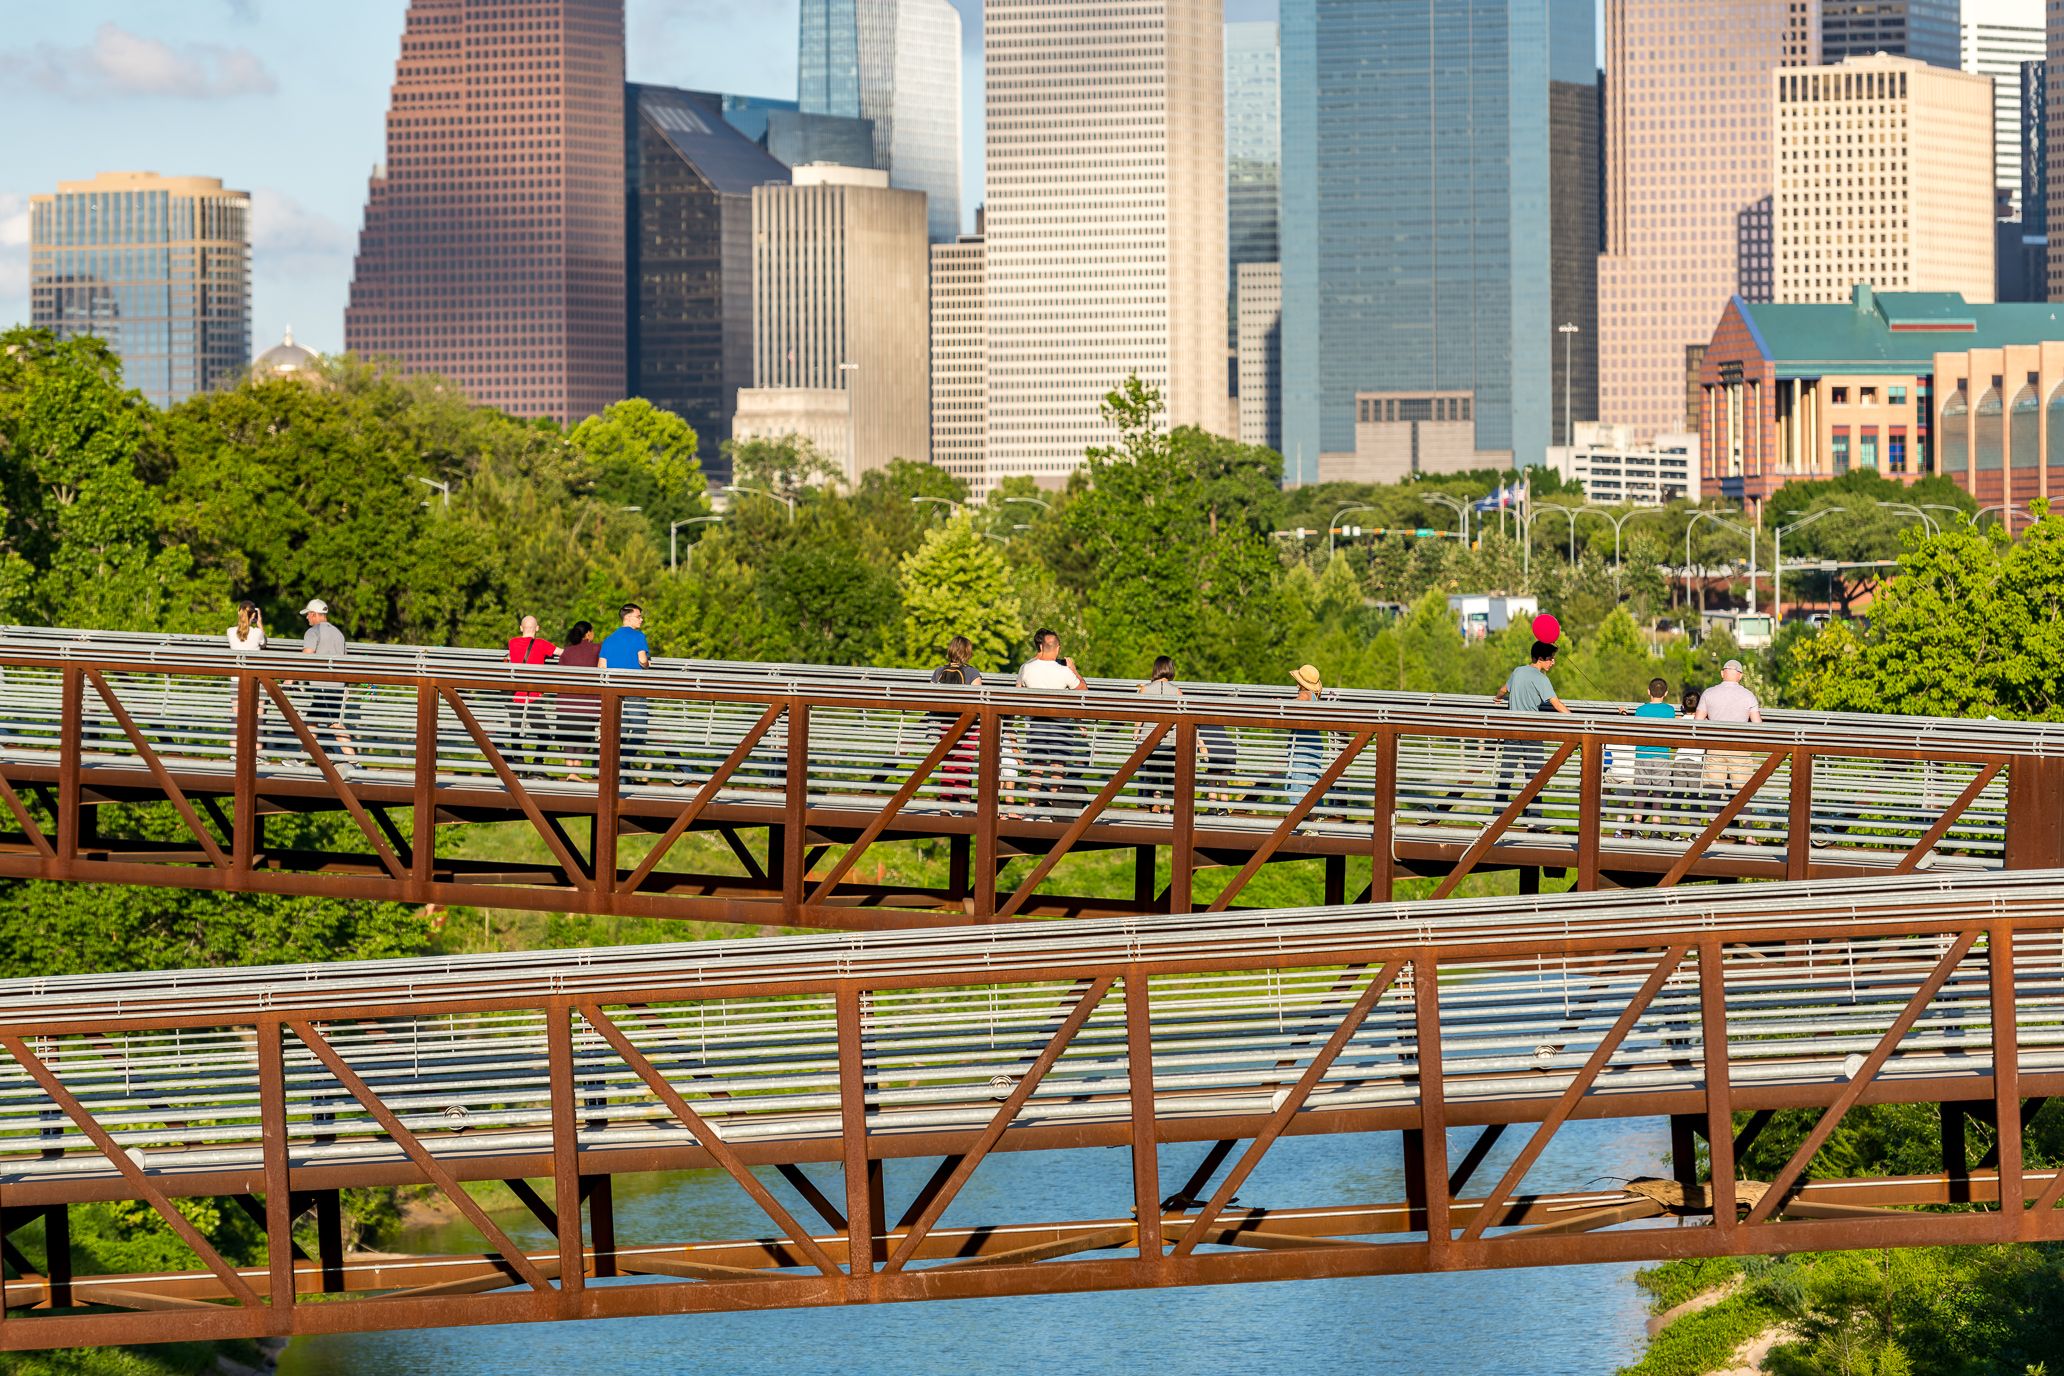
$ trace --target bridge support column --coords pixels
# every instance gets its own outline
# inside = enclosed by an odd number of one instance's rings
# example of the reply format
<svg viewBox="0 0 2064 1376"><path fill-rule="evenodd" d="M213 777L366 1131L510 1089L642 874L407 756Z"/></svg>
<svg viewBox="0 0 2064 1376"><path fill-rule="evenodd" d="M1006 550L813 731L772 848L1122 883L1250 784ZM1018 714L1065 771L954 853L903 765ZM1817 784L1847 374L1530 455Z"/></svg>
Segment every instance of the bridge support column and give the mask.
<svg viewBox="0 0 2064 1376"><path fill-rule="evenodd" d="M1141 906L1142 911L1151 910L1157 897L1157 846L1134 846L1135 876L1134 901Z"/></svg>
<svg viewBox="0 0 2064 1376"><path fill-rule="evenodd" d="M1672 1178L1689 1191L1699 1185L1696 1138L1696 1134L1700 1124L1697 1115L1671 1115L1670 1124Z"/></svg>
<svg viewBox="0 0 2064 1376"><path fill-rule="evenodd" d="M1538 866L1522 866L1517 869L1519 893L1524 896L1539 895L1543 871Z"/></svg>
<svg viewBox="0 0 2064 1376"><path fill-rule="evenodd" d="M957 901L966 901L971 895L971 836L955 834L949 837L948 873L948 886L952 898Z"/></svg>
<svg viewBox="0 0 2064 1376"><path fill-rule="evenodd" d="M68 1205L52 1205L44 1211L46 1259L46 1272L49 1283L50 1304L53 1309L70 1307L74 1302L72 1293L73 1265Z"/></svg>
<svg viewBox="0 0 2064 1376"><path fill-rule="evenodd" d="M583 1177L583 1191L588 1205L591 1243L594 1256L593 1270L596 1277L608 1277L618 1274L615 1260L616 1244L614 1228L612 1178L606 1174Z"/></svg>
<svg viewBox="0 0 2064 1376"><path fill-rule="evenodd" d="M2022 757L2009 766L2003 864L2008 870L2064 867L2064 760Z"/></svg>
<svg viewBox="0 0 2064 1376"><path fill-rule="evenodd" d="M1965 1106L1957 1102L1944 1102L1939 1105L1942 1160L1948 1186L1948 1200L1954 1203L1967 1203L1971 1200Z"/></svg>
<svg viewBox="0 0 2064 1376"><path fill-rule="evenodd" d="M1347 857L1343 855L1329 855L1324 858L1324 902L1326 906L1333 907L1343 906L1346 902Z"/></svg>
<svg viewBox="0 0 2064 1376"><path fill-rule="evenodd" d="M324 1293L341 1293L345 1292L344 1255L340 1193L336 1190L322 1190L315 1195L318 1258Z"/></svg>

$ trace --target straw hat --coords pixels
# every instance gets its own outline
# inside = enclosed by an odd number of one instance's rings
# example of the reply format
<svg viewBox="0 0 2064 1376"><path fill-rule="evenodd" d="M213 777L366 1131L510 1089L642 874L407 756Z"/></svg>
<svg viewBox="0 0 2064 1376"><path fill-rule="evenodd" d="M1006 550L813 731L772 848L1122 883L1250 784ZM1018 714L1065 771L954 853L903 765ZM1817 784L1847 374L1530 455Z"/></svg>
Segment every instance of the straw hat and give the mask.
<svg viewBox="0 0 2064 1376"><path fill-rule="evenodd" d="M1313 665L1305 664L1292 671L1290 677L1298 686L1314 693L1323 692L1323 685L1320 673Z"/></svg>

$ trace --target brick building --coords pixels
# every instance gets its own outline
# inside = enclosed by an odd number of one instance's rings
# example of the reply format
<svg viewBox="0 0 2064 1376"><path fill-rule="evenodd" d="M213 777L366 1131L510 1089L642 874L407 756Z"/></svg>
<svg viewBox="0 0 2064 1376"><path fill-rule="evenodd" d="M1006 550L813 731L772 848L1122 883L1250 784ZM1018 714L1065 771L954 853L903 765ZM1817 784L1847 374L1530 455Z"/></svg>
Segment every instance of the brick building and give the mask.
<svg viewBox="0 0 2064 1376"><path fill-rule="evenodd" d="M1971 304L1955 293L1881 293L1859 284L1846 304L1776 304L1730 301L1702 361L1700 430L1703 486L1733 500L1757 503L1787 481L1831 478L1864 467L1906 484L1933 473L1949 476L1985 506L2004 506L2010 528L2025 524L2028 501L2064 493L2064 309L2048 303Z"/></svg>

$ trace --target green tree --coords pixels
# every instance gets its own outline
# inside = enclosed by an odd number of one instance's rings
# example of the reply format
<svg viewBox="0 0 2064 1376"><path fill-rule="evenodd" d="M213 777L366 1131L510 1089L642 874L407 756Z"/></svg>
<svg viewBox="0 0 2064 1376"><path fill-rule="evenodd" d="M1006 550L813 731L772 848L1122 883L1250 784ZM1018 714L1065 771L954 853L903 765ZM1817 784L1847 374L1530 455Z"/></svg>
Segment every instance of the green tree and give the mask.
<svg viewBox="0 0 2064 1376"><path fill-rule="evenodd" d="M673 523L707 513L706 482L697 459L698 436L685 420L638 397L613 403L600 414L583 419L568 436L573 450L588 464L593 495L613 507L639 507L656 545L665 546Z"/></svg>
<svg viewBox="0 0 2064 1376"><path fill-rule="evenodd" d="M963 514L926 535L920 548L902 560L900 587L902 605L901 658L904 664L921 665L942 658L947 642L956 635L965 635L974 647L973 664L979 669L997 669L1010 662L1027 633L1008 567L998 544L977 530L971 516Z"/></svg>
<svg viewBox="0 0 2064 1376"><path fill-rule="evenodd" d="M820 453L810 441L796 434L783 436L725 440L723 451L731 461L734 483L741 487L763 487L792 500L827 488L838 482L838 467Z"/></svg>

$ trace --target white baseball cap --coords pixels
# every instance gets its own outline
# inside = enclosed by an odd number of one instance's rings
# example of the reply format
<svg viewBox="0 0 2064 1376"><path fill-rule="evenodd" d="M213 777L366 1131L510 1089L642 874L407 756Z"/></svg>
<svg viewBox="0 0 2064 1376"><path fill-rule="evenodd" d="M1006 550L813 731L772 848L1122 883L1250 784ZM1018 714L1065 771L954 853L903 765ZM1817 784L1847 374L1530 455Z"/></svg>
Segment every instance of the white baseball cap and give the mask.
<svg viewBox="0 0 2064 1376"><path fill-rule="evenodd" d="M1721 668L1723 672L1732 672L1745 674L1746 670L1742 662L1737 659L1728 659Z"/></svg>
<svg viewBox="0 0 2064 1376"><path fill-rule="evenodd" d="M326 602L321 599L311 599L301 611L300 615L322 614L327 615L329 611Z"/></svg>

